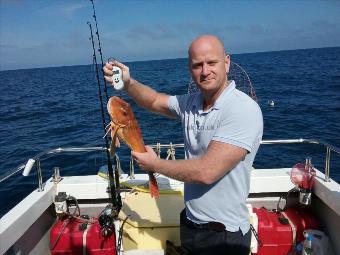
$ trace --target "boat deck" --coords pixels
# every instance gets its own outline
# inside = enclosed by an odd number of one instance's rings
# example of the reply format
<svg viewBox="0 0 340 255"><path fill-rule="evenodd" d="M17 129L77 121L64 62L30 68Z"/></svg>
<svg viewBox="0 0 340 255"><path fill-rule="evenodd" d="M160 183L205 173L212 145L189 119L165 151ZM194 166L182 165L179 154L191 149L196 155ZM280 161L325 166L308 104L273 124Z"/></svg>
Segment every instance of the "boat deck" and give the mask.
<svg viewBox="0 0 340 255"><path fill-rule="evenodd" d="M41 212L45 212L51 209L54 195L59 192L63 191L72 196L76 197L80 201L82 210L90 210L91 213L95 214L99 213L104 206L109 197L107 191L107 179L101 177L97 175L92 175L88 176L66 176L56 185L50 178L44 185L44 189L42 192L34 191L9 212L1 218L0 223L1 244L0 254L2 254L9 248L21 240L23 235L28 232L37 221L41 220ZM290 180L290 168L281 168L279 169L253 169L251 173L251 179L250 194L247 202L257 206L261 206L265 205L274 207L280 195L286 192L294 187ZM338 240L340 225L340 189L340 185L333 181L327 182L323 181L325 177L321 172L317 171L317 176L315 186L313 192L317 198L314 203L315 211L320 214L327 214L327 218L325 218L323 223L325 227L333 236L333 244L338 252L340 248ZM145 182L149 177L145 174L136 174L134 181L138 181ZM144 254L164 254L162 249L157 250L146 250ZM130 250L124 254L143 254L142 250ZM129 180L128 175L122 175L120 181L124 182ZM125 198L129 192L122 192L123 204ZM158 176L159 179L168 179L163 176ZM179 191L180 202L183 198ZM176 189L181 189L177 182ZM333 225L339 225L336 229Z"/></svg>

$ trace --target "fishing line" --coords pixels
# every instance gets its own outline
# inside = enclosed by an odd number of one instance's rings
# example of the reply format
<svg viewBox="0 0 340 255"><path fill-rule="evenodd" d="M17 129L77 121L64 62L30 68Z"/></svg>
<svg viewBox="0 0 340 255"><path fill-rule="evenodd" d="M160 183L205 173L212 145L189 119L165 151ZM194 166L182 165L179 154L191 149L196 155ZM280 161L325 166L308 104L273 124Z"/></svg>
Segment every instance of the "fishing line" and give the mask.
<svg viewBox="0 0 340 255"><path fill-rule="evenodd" d="M96 28L96 32L98 43L98 50L100 57L101 60L102 74L104 78L104 73L103 69L104 65L103 61L102 50L100 38L99 33L97 21L95 9L93 0L90 0L92 4L93 13L92 17L93 16L95 23ZM105 79L103 79L104 81L104 90L106 98L106 102L108 102L109 98L107 90L107 84Z"/></svg>
<svg viewBox="0 0 340 255"><path fill-rule="evenodd" d="M117 216L120 210L122 205L121 203L121 199L119 189L119 179L117 175L117 170L115 170L115 175L116 175L114 179L113 172L112 164L111 162L109 150L109 145L108 138L105 136L105 141L107 160L108 167L109 181L109 187L112 201L112 205L114 210L117 215L114 216ZM101 87L98 68L96 53L94 42L92 26L90 22L87 22L88 25L90 30L92 46L93 50L93 62L94 62L98 87L98 92L100 103L101 112L104 135L105 135L106 131L105 129L106 125L104 107L103 103L103 99L101 91ZM118 178L118 184L116 181L116 186L113 181L113 180L117 180ZM116 188L117 186L117 194L116 192Z"/></svg>

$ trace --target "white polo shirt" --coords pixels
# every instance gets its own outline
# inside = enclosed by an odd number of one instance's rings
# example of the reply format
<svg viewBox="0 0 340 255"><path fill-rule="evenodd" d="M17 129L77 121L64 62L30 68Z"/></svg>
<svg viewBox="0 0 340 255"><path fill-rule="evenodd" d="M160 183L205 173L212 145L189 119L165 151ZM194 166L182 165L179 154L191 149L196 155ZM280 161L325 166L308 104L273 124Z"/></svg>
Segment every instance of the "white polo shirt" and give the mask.
<svg viewBox="0 0 340 255"><path fill-rule="evenodd" d="M240 228L243 234L247 233L249 229L248 212L246 205L246 200L249 194L250 182L250 171L263 134L263 119L261 110L257 103L247 95L235 88L235 82L230 80L228 85L224 90L210 109L204 112L203 109L203 96L201 92L186 95L172 96L169 99L169 109L181 119L184 136L184 143L185 157L188 159L196 158L206 153L210 140L218 141L237 146L246 149L248 153L243 161L239 162L235 167L220 179L210 185L187 183L184 186L184 196L186 208L186 214L189 219L197 223L204 223L214 221L223 223L228 231L237 232ZM209 168L206 173L209 174Z"/></svg>

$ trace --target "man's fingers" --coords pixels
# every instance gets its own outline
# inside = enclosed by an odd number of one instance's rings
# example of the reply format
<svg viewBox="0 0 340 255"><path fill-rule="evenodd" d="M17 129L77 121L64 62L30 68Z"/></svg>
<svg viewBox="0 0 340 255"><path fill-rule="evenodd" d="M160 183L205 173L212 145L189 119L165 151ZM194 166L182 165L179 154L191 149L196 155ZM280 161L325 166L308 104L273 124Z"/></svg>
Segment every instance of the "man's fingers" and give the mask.
<svg viewBox="0 0 340 255"><path fill-rule="evenodd" d="M129 71L129 68L123 64L117 61L109 61L111 62L106 62L105 66L103 68L104 73L109 76L112 76L113 74L112 70L114 65L115 66L116 66L123 70Z"/></svg>
<svg viewBox="0 0 340 255"><path fill-rule="evenodd" d="M140 162L139 157L142 153L143 154L144 153L134 152L136 151L131 151L131 154L134 160L139 166L141 169L143 166L144 165Z"/></svg>
<svg viewBox="0 0 340 255"><path fill-rule="evenodd" d="M138 156L140 153L133 151L131 151L131 154L133 158L136 162L140 162L138 160Z"/></svg>
<svg viewBox="0 0 340 255"><path fill-rule="evenodd" d="M111 70L114 68L112 66L113 62L106 62L104 67L104 71L106 69L107 70Z"/></svg>
<svg viewBox="0 0 340 255"><path fill-rule="evenodd" d="M121 63L115 60L116 61L111 62L112 64L113 65L118 67L122 69L123 70L128 70L128 67Z"/></svg>
<svg viewBox="0 0 340 255"><path fill-rule="evenodd" d="M104 76L105 80L111 84L113 84L113 81L111 77Z"/></svg>
<svg viewBox="0 0 340 255"><path fill-rule="evenodd" d="M149 146L145 146L145 147L147 151L148 152L155 151Z"/></svg>
<svg viewBox="0 0 340 255"><path fill-rule="evenodd" d="M107 75L112 76L113 74L112 70L112 66L109 66L108 68L107 63L103 68L104 73Z"/></svg>
<svg viewBox="0 0 340 255"><path fill-rule="evenodd" d="M135 157L137 152L136 152L132 150L131 153L132 156Z"/></svg>

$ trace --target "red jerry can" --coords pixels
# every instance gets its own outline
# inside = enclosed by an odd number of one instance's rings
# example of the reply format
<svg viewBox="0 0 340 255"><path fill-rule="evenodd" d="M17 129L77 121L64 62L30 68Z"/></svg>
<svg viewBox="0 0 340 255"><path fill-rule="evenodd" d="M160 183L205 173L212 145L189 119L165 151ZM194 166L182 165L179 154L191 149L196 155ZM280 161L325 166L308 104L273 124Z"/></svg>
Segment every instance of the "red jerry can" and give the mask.
<svg viewBox="0 0 340 255"><path fill-rule="evenodd" d="M258 220L258 228L257 232L260 240L262 242L262 246L258 246L258 250L257 255L287 255L292 249L294 244L304 240L303 231L307 229L319 229L319 224L315 217L307 210L291 208L288 209L282 213L271 212L264 208L253 208L253 211L257 214Z"/></svg>
<svg viewBox="0 0 340 255"><path fill-rule="evenodd" d="M101 233L101 229L97 220L93 223L84 223L84 221L73 218L70 218L62 220L58 220L52 227L50 231L50 239L51 255L79 255L83 254L92 255L116 255L116 240L114 232L109 236L104 237Z"/></svg>
<svg viewBox="0 0 340 255"><path fill-rule="evenodd" d="M296 234L295 243L299 243L306 239L305 238L303 234L304 230L309 229L321 230L320 229L320 224L319 222L311 212L308 208L289 208L283 212L282 213L283 216L289 219L290 222L292 222L296 230ZM293 231L294 233L294 228Z"/></svg>

